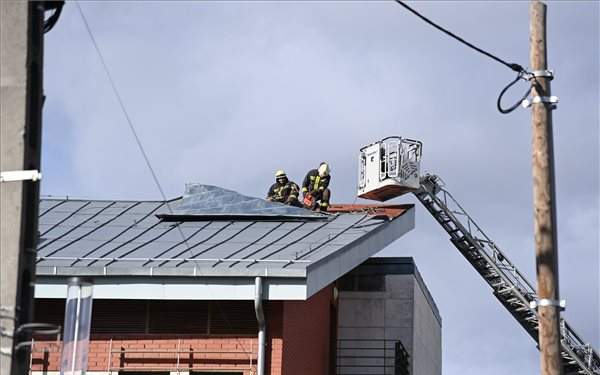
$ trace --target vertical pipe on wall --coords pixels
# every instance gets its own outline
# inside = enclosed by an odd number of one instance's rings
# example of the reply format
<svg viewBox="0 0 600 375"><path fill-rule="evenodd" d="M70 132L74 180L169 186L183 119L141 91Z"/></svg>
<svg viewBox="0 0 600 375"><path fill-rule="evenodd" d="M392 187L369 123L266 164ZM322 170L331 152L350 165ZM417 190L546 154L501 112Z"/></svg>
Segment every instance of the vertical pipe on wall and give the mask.
<svg viewBox="0 0 600 375"><path fill-rule="evenodd" d="M256 315L258 323L259 330L258 337L258 345L257 368L257 375L264 375L265 350L266 342L266 323L262 303L262 277L256 277L255 282L255 298L254 302Z"/></svg>
<svg viewBox="0 0 600 375"><path fill-rule="evenodd" d="M91 321L93 284L93 280L77 277L73 277L69 279L67 293L64 326L64 333L61 366L60 375L85 375L88 365L88 358L89 340Z"/></svg>

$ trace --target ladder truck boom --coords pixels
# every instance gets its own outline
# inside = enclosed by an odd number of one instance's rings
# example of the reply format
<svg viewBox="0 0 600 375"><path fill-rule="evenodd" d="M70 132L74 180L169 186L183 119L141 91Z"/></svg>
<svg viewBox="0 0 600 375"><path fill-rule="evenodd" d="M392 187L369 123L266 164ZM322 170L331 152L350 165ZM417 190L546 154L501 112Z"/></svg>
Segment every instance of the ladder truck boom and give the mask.
<svg viewBox="0 0 600 375"><path fill-rule="evenodd" d="M406 193L412 192L420 202L448 234L452 243L490 286L493 290L493 294L533 339L538 343L538 315L535 305L538 297L534 287L491 239L483 231L445 188L443 181L438 176L429 174L415 180L415 173L419 173L421 150L420 142L394 137L389 137L383 140L362 148L359 155L359 173L358 196L363 198L384 201ZM561 351L564 374L577 374L600 375L600 357L597 351L579 335L561 315L560 323Z"/></svg>
<svg viewBox="0 0 600 375"><path fill-rule="evenodd" d="M413 192L417 198L448 234L451 242L492 288L494 295L528 333L538 343L538 314L536 308L531 303L537 300L537 293L532 285L500 249L483 231L443 186L441 179L434 175L426 175L421 180L420 188ZM564 374L581 374L596 375L600 374L600 357L597 352L590 344L585 342L566 320L561 315L560 326L562 357Z"/></svg>

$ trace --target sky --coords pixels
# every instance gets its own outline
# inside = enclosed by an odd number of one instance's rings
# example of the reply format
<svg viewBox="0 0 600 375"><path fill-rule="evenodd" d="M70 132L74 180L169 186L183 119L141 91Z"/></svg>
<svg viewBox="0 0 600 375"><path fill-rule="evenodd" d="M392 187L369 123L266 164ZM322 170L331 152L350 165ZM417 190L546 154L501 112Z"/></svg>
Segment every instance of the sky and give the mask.
<svg viewBox="0 0 600 375"><path fill-rule="evenodd" d="M43 138L42 153L42 195L96 199L160 200L181 197L186 181L215 185L251 196L264 197L277 169L284 169L292 180L300 183L306 172L326 160L332 167L332 203L370 203L356 197L358 151L362 147L392 135L420 140L423 144L421 171L439 175L452 195L527 278L536 286L531 151L531 110L520 107L510 114L500 114L495 105L500 91L514 79L517 73L439 32L392 1L286 1L84 2L80 3L128 115L161 187L155 184L75 3L68 1L56 26L45 37ZM560 99L553 116L560 296L567 303L563 316L597 351L600 347L599 164L600 3L596 1L548 1L547 20L548 68L556 71L551 93ZM416 204L416 228L378 254L382 256L412 256L443 318L443 374L539 374L539 353L534 342L493 296L491 289L448 240L445 232L411 194L388 202ZM529 67L529 1L478 2L422 1L408 4L440 25L507 62ZM505 108L520 100L528 85L522 80L506 92L502 102Z"/></svg>

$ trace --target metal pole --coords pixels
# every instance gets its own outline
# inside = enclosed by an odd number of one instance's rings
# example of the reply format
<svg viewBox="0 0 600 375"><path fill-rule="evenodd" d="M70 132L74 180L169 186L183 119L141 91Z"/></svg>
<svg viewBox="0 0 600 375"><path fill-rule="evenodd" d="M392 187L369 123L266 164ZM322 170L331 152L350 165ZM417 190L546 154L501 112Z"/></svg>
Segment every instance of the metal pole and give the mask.
<svg viewBox="0 0 600 375"><path fill-rule="evenodd" d="M537 273L540 359L542 375L562 375L560 337L560 315L558 274L555 195L552 124L552 106L550 102L550 77L545 73L547 68L546 33L546 5L534 0L531 4L530 47L530 56L531 68L534 74L532 89L533 102L532 107L532 147L535 243L536 251L536 269Z"/></svg>
<svg viewBox="0 0 600 375"><path fill-rule="evenodd" d="M265 354L266 338L266 322L265 318L262 304L263 294L263 286L261 277L255 277L255 299L254 303L258 324L259 329L258 336L258 345L257 368L257 375L264 375Z"/></svg>

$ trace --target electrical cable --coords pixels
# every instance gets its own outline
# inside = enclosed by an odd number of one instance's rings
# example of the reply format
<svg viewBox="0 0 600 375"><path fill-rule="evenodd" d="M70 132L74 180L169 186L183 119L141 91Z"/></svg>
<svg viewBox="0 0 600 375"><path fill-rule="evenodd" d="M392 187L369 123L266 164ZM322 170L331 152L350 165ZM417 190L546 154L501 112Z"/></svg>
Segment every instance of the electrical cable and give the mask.
<svg viewBox="0 0 600 375"><path fill-rule="evenodd" d="M449 31L430 20L412 8L407 5L401 0L393 0L397 3L430 25L446 34L467 46L484 55L504 65L514 71L518 73L517 78L501 91L497 101L497 108L501 113L506 114L511 112L518 107L522 100L526 98L529 92L530 88L528 90L523 99L507 109L502 109L500 102L502 97L509 87L513 85L525 75L530 75L531 73L525 70L521 65L514 63L509 63L490 53L466 41L462 38Z"/></svg>
<svg viewBox="0 0 600 375"><path fill-rule="evenodd" d="M116 96L131 131L148 168L159 191L164 201L167 202L166 196L151 165L148 157L143 147L127 111L110 72L98 46L78 0L76 2L77 6L81 15L87 30L105 71L109 80L114 93Z"/></svg>
<svg viewBox="0 0 600 375"><path fill-rule="evenodd" d="M517 102L512 106L506 109L503 109L501 105L501 99L505 92L513 85L523 77L523 74L524 73L520 72L517 74L517 78L504 88L499 95L498 99L497 100L497 109L503 114L507 114L513 111L520 105L522 101L526 99L530 92L530 88L528 88L521 100Z"/></svg>
<svg viewBox="0 0 600 375"><path fill-rule="evenodd" d="M139 138L129 115L118 91L115 83L93 35L92 31L88 23L84 13L78 1L76 0L75 2L77 6L96 51L100 59L105 72L109 80L114 93L116 96L132 133L142 154L148 168L161 195L166 206L172 215L173 211L160 184L148 157ZM189 243L180 226L181 222L177 222L176 226L180 233L187 249L195 262L198 269L200 269L200 265L191 250ZM209 291L213 297L216 304L223 316L231 331L233 332L232 326L210 288L210 285L207 285ZM236 336L236 339L247 358L251 358L250 357L240 340Z"/></svg>
<svg viewBox="0 0 600 375"><path fill-rule="evenodd" d="M508 67L513 70L517 72L521 72L526 73L524 68L518 64L514 63L509 63L497 57L486 51L481 49L470 43L458 36L436 24L413 9L400 0L393 0L400 5L404 7L430 25L452 37L460 42L477 51Z"/></svg>

